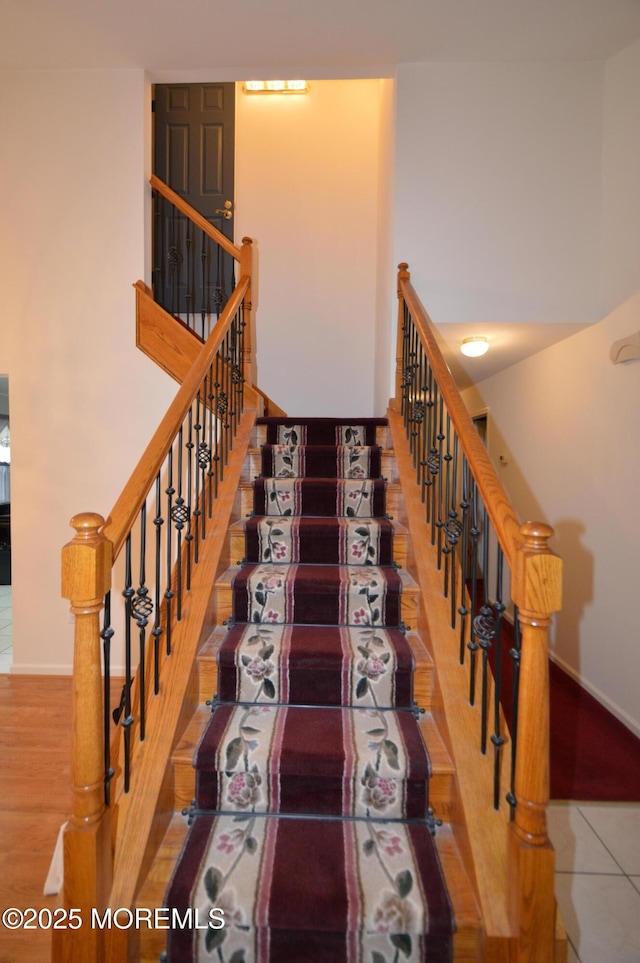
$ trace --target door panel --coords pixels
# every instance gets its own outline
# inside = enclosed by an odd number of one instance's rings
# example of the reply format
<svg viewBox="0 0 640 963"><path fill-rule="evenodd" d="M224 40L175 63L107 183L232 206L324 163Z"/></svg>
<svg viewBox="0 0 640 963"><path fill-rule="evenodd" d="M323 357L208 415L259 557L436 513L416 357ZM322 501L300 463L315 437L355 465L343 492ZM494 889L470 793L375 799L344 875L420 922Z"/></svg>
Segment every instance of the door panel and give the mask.
<svg viewBox="0 0 640 963"><path fill-rule="evenodd" d="M225 218L221 211L230 210L233 214L234 182L235 85L230 83L156 85L154 93L154 172L228 238L233 240L233 217ZM216 245L194 234L185 218L159 203L154 220L154 292L158 301L169 310L189 323L187 315L203 313L219 314L233 287L233 259L219 251Z"/></svg>

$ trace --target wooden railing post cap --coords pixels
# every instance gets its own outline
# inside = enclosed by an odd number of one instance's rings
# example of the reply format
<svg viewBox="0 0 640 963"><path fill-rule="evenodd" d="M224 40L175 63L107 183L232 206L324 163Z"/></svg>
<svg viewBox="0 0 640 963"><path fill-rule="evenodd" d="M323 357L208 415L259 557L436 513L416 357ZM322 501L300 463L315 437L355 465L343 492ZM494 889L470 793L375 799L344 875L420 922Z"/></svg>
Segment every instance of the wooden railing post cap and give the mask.
<svg viewBox="0 0 640 963"><path fill-rule="evenodd" d="M245 245L252 245L253 241L253 238L246 236L242 238L242 244Z"/></svg>
<svg viewBox="0 0 640 963"><path fill-rule="evenodd" d="M521 526L520 531L524 539L525 547L530 550L545 551L549 551L547 543L554 534L554 529L546 523L532 521L528 521Z"/></svg>
<svg viewBox="0 0 640 963"><path fill-rule="evenodd" d="M513 599L519 605L521 618L530 617L535 613L539 622L541 617L560 610L562 598L562 561L547 544L554 533L553 528L546 523L529 521L521 526L520 531L523 541L520 552L519 578L514 585Z"/></svg>
<svg viewBox="0 0 640 963"><path fill-rule="evenodd" d="M76 533L72 541L66 544L62 550L62 596L76 603L97 601L102 598L110 588L112 559L112 543L100 532L105 524L104 518L97 513L86 512L75 515L70 522Z"/></svg>
<svg viewBox="0 0 640 963"><path fill-rule="evenodd" d="M410 273L408 270L408 262L401 262L398 266L399 277L403 279L410 279Z"/></svg>
<svg viewBox="0 0 640 963"><path fill-rule="evenodd" d="M105 520L100 514L92 512L83 512L72 517L70 521L70 526L75 529L78 537L88 539L94 534L98 533L105 524Z"/></svg>

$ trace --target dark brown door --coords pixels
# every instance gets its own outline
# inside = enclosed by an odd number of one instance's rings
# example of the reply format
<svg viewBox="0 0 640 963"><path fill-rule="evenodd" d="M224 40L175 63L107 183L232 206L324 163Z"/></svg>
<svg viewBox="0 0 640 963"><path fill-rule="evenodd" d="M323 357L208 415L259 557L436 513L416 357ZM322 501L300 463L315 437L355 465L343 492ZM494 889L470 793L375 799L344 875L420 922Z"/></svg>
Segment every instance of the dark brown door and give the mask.
<svg viewBox="0 0 640 963"><path fill-rule="evenodd" d="M205 84L157 84L154 91L154 173L224 234L233 241L235 97L235 83L209 83ZM203 297L215 313L219 313L232 289L232 260L213 245L201 250L202 238L188 236L186 222L164 206L155 212L154 249L154 289L161 288L159 300L181 317L194 310Z"/></svg>

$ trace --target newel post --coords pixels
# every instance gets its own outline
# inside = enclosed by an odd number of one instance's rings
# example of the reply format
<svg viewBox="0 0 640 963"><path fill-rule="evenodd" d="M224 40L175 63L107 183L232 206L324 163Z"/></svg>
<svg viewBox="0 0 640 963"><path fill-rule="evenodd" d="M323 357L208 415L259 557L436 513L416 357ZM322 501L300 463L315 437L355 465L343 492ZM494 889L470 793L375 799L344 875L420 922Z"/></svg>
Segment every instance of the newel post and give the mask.
<svg viewBox="0 0 640 963"><path fill-rule="evenodd" d="M61 931L63 939L54 941L54 959L68 961L102 961L104 943L99 939L100 929L91 926L91 909L103 910L107 904L111 883L112 865L110 820L104 797L103 718L103 696L100 648L100 612L111 581L112 545L102 533L105 520L99 514L83 513L72 517L71 525L76 531L75 537L62 549L62 596L70 600L75 623L73 687L72 777L73 793L73 812L64 835L64 880L63 905L68 910L80 910L82 925L79 929Z"/></svg>
<svg viewBox="0 0 640 963"><path fill-rule="evenodd" d="M252 303L252 282L253 278L252 269L253 242L251 237L243 237L240 262L240 277L249 276L249 284L243 302L245 327L244 332L244 343L243 376L247 385L254 384L253 359Z"/></svg>
<svg viewBox="0 0 640 963"><path fill-rule="evenodd" d="M520 530L523 538L515 570L513 598L518 606L521 629L521 650L515 793L517 802L511 830L509 859L512 920L519 934L517 960L521 963L545 963L554 958L555 916L554 873L554 852L548 836L546 812L549 800L549 674L548 661L551 615L561 608L562 560L547 547L554 530L544 523L527 522Z"/></svg>
<svg viewBox="0 0 640 963"><path fill-rule="evenodd" d="M410 274L407 263L403 262L398 265L397 287L398 311L396 350L395 394L389 406L398 412L402 412L402 398L404 371L403 359L404 355L404 341L405 303L401 288L401 281L410 281Z"/></svg>

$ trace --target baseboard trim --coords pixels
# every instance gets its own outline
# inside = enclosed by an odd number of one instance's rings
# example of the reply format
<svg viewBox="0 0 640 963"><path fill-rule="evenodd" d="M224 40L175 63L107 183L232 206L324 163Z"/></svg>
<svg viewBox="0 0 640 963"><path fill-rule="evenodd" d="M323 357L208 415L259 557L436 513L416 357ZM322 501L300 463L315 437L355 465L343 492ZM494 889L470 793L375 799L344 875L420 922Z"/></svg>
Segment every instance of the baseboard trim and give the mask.
<svg viewBox="0 0 640 963"><path fill-rule="evenodd" d="M551 660L599 702L605 708L630 730L636 737L640 738L640 722L634 719L615 703L610 700L604 693L585 679L571 666L567 662L554 652L550 651L549 654Z"/></svg>
<svg viewBox="0 0 640 963"><path fill-rule="evenodd" d="M17 663L14 662L9 670L10 674L23 675L65 676L73 674L73 665Z"/></svg>
<svg viewBox="0 0 640 963"><path fill-rule="evenodd" d="M73 675L73 665L26 664L14 663L9 670L9 674L24 675L68 676ZM111 679L124 679L125 673L125 669L124 665L112 665L110 671Z"/></svg>

